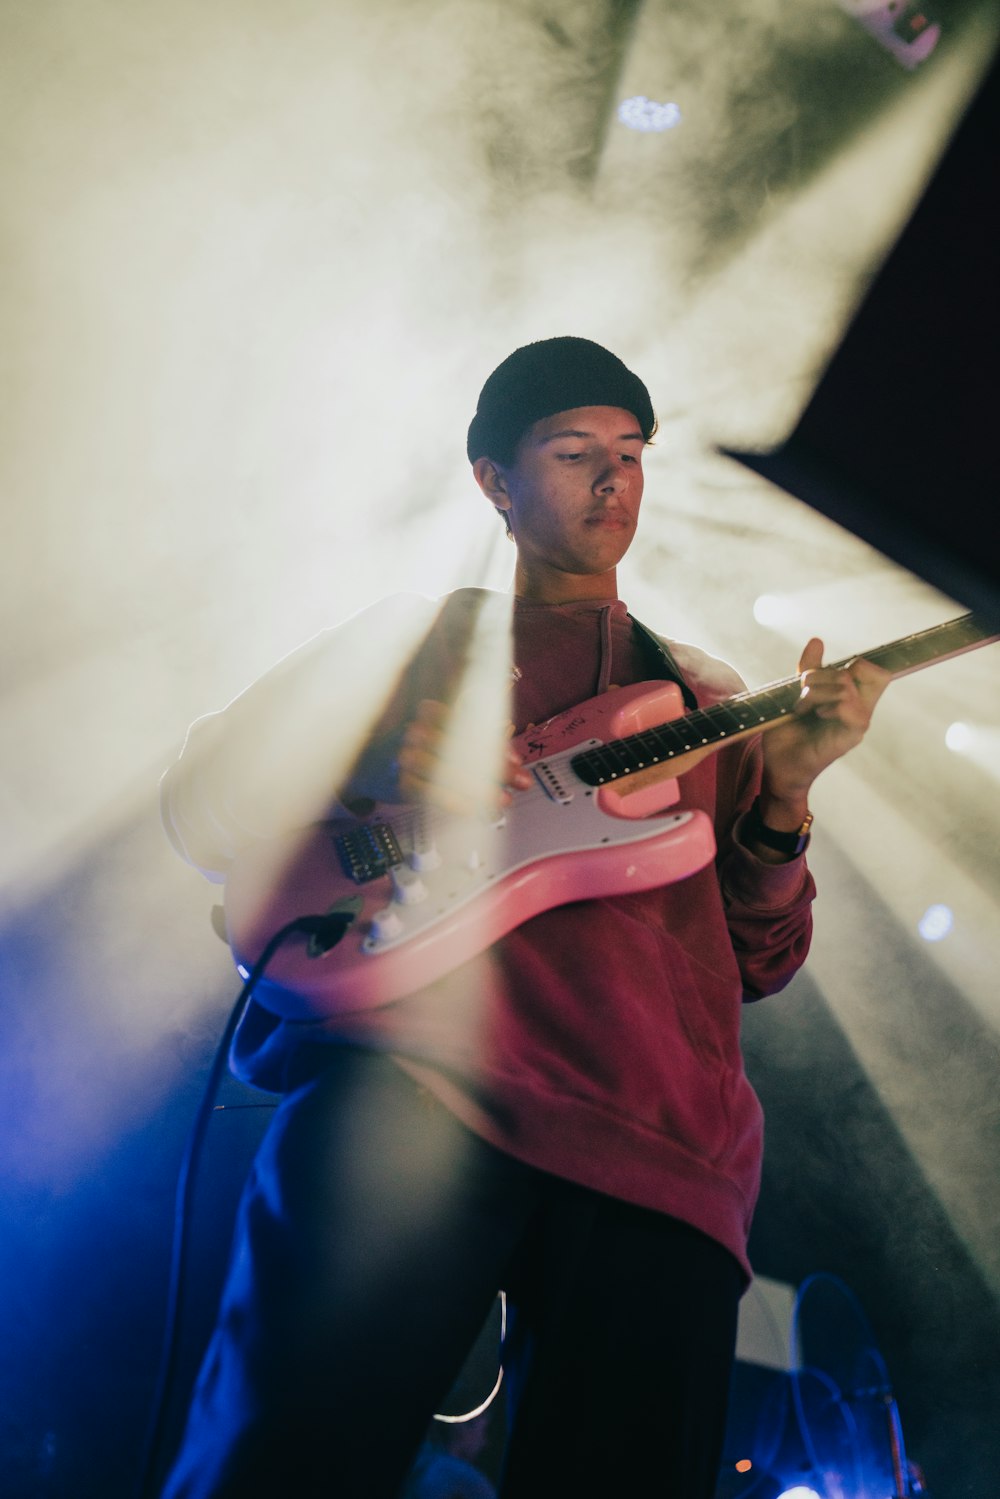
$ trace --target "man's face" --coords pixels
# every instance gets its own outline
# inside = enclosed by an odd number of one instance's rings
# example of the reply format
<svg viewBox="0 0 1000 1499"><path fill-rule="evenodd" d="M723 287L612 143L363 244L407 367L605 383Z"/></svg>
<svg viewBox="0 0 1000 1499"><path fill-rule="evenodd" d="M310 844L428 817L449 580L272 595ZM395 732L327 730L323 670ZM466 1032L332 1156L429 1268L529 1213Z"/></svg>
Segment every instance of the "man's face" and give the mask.
<svg viewBox="0 0 1000 1499"><path fill-rule="evenodd" d="M518 551L518 570L525 580L566 587L577 597L598 596L614 588L614 570L627 550L635 532L643 489L643 434L635 416L620 408L597 406L572 409L537 422L520 441L514 465L498 470L504 493L493 501L507 513ZM587 592L589 578L594 592Z"/></svg>

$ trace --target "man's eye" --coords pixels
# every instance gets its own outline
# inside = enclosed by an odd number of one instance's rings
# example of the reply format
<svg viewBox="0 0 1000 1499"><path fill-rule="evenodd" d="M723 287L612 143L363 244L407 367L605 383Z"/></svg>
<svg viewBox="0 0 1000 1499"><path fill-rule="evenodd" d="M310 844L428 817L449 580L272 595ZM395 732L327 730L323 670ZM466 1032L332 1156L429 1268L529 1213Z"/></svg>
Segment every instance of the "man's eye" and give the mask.
<svg viewBox="0 0 1000 1499"><path fill-rule="evenodd" d="M561 460L568 461L575 461L585 456L580 452L563 452L558 455Z"/></svg>

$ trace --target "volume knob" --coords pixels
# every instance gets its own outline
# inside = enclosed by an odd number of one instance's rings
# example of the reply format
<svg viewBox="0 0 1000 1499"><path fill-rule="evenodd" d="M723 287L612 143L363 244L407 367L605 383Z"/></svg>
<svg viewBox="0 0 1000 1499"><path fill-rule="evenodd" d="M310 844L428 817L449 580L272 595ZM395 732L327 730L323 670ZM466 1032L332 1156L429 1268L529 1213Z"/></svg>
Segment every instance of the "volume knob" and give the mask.
<svg viewBox="0 0 1000 1499"><path fill-rule="evenodd" d="M397 910L391 905L385 907L374 913L371 919L368 940L373 944L385 943L394 939L401 935L403 931L403 922Z"/></svg>
<svg viewBox="0 0 1000 1499"><path fill-rule="evenodd" d="M442 857L435 844L430 843L419 847L415 847L408 857L408 864L411 869L418 872L432 871L440 867L442 863Z"/></svg>
<svg viewBox="0 0 1000 1499"><path fill-rule="evenodd" d="M423 901L427 895L427 888L417 872L406 865L396 865L390 871L393 890L393 900L403 905L412 905Z"/></svg>

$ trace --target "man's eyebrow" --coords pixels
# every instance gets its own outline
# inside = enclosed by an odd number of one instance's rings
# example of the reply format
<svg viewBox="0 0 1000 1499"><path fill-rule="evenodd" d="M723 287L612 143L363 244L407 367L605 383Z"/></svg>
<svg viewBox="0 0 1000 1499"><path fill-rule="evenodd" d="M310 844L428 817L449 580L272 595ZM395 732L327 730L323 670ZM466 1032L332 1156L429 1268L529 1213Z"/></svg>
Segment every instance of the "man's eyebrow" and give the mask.
<svg viewBox="0 0 1000 1499"><path fill-rule="evenodd" d="M595 437L594 433L577 429L563 429L542 439L541 445L545 445L551 442L567 438L582 438L587 439ZM640 430L619 435L614 441L625 442L634 441L645 444L645 438Z"/></svg>

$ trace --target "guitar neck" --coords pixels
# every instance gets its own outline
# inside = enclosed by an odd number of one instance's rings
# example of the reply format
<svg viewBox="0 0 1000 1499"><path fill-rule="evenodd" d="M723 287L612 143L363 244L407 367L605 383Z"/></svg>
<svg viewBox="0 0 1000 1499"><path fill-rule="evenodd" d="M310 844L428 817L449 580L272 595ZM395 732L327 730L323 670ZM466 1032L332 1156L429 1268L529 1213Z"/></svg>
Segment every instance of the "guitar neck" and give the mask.
<svg viewBox="0 0 1000 1499"><path fill-rule="evenodd" d="M796 674L647 730L578 754L571 762L574 771L586 785L599 786L657 768L662 772L680 773L676 762L685 757L689 764L732 740L768 729L790 714L801 693L800 680ZM899 677L998 640L1000 636L971 613L864 653L864 659ZM858 655L833 663L838 668L849 667Z"/></svg>

